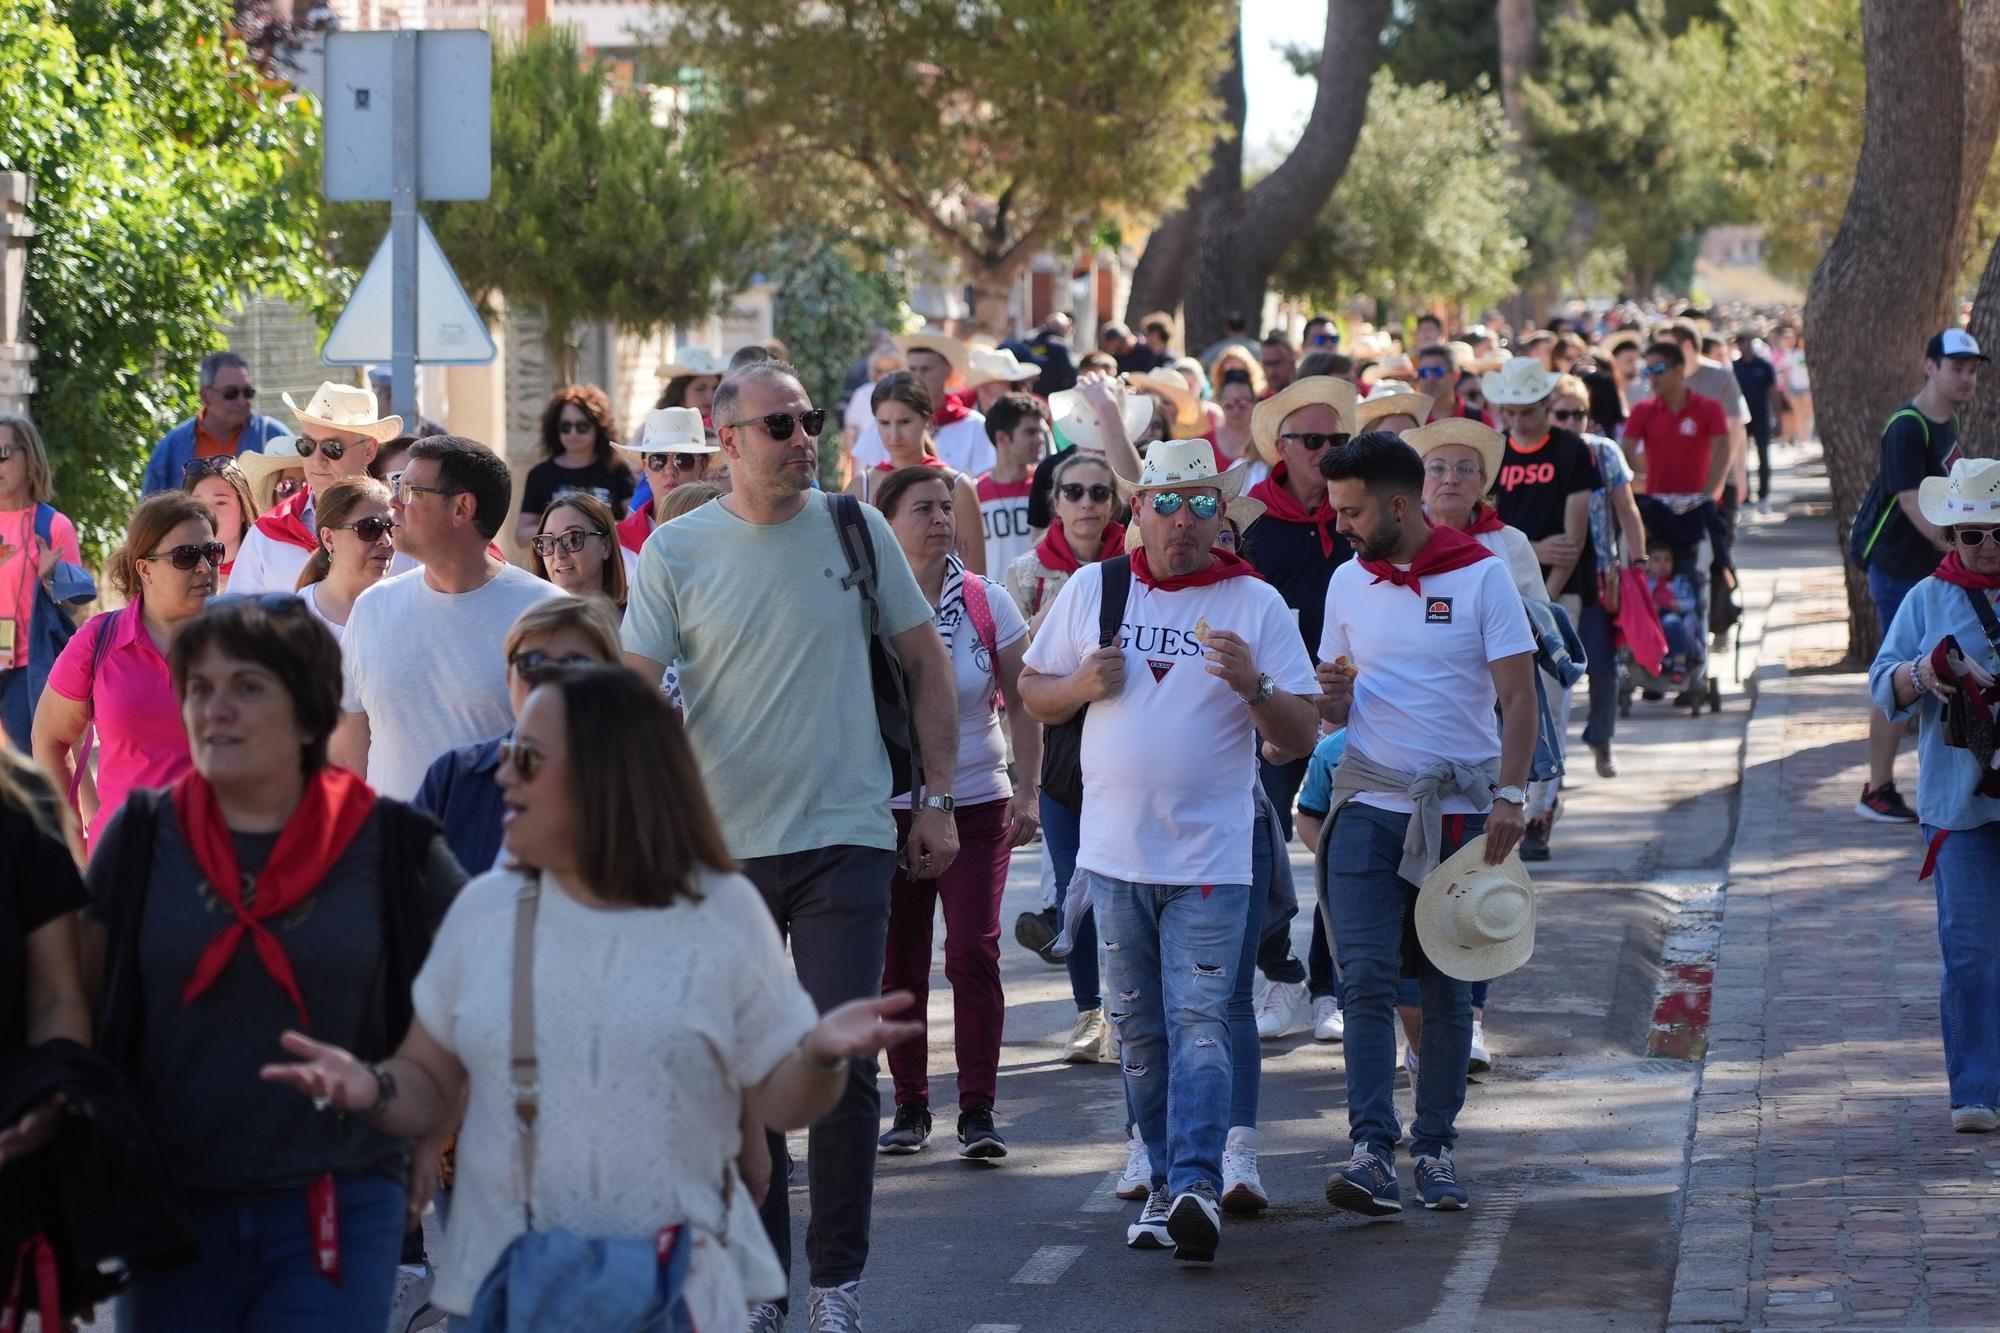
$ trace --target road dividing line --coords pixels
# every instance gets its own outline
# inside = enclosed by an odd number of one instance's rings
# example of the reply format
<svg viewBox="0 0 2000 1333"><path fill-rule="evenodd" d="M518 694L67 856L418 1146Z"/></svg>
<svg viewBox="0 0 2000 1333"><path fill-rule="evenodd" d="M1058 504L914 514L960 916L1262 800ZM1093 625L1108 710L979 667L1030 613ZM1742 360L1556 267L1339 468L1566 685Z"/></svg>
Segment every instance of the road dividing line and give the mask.
<svg viewBox="0 0 2000 1333"><path fill-rule="evenodd" d="M1128 1205L1128 1201L1117 1198L1115 1192L1123 1173L1123 1168L1114 1168L1106 1173L1105 1177L1092 1190L1079 1210L1085 1213L1109 1213L1123 1211Z"/></svg>
<svg viewBox="0 0 2000 1333"><path fill-rule="evenodd" d="M1477 1327L1484 1296L1521 1199L1522 1185L1512 1182L1482 1193L1475 1199L1469 1232L1456 1260L1443 1282L1441 1301L1421 1328L1419 1333L1457 1333Z"/></svg>
<svg viewBox="0 0 2000 1333"><path fill-rule="evenodd" d="M1021 1326L1014 1324L983 1324L972 1326L968 1333L1021 1333Z"/></svg>
<svg viewBox="0 0 2000 1333"><path fill-rule="evenodd" d="M1085 1253L1086 1247L1079 1245L1054 1245L1038 1248L1010 1280L1013 1284L1052 1285Z"/></svg>

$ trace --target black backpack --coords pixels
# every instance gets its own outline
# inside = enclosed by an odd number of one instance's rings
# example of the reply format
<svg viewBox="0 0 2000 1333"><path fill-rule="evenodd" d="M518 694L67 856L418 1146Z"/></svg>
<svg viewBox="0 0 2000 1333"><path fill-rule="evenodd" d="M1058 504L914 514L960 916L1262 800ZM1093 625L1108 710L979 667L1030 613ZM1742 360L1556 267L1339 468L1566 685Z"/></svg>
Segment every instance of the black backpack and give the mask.
<svg viewBox="0 0 2000 1333"><path fill-rule="evenodd" d="M1079 750L1087 704L1065 722L1045 728L1041 780L1041 793L1069 808L1080 810L1084 791ZM1102 588L1099 618L1099 647L1116 645L1129 593L1131 576L1129 556L1118 556L1101 562Z"/></svg>

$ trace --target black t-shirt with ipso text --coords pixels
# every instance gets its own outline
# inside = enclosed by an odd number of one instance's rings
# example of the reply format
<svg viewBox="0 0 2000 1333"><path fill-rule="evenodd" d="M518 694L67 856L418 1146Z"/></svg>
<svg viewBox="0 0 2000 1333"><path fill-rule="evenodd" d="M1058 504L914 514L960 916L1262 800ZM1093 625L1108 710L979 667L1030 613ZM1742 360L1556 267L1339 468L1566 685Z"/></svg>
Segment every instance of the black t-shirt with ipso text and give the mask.
<svg viewBox="0 0 2000 1333"><path fill-rule="evenodd" d="M1497 511L1504 522L1521 530L1531 542L1564 533L1566 508L1569 496L1602 488L1602 479L1589 446L1575 433L1558 429L1538 444L1523 449L1510 437L1494 488ZM1586 525L1582 552L1563 592L1580 596L1586 605L1596 603L1595 555ZM1545 577L1550 567L1542 565Z"/></svg>

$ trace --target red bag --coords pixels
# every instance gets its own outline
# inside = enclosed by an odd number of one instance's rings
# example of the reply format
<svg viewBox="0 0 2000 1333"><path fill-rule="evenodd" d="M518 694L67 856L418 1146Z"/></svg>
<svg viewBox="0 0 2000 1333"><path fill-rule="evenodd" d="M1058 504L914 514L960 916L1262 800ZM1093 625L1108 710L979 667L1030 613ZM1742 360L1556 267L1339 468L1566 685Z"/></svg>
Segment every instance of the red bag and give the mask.
<svg viewBox="0 0 2000 1333"><path fill-rule="evenodd" d="M1620 607L1614 622L1618 639L1631 653L1636 664L1650 674L1657 674L1667 655L1667 644L1653 600L1652 591L1643 570L1627 567L1620 571Z"/></svg>

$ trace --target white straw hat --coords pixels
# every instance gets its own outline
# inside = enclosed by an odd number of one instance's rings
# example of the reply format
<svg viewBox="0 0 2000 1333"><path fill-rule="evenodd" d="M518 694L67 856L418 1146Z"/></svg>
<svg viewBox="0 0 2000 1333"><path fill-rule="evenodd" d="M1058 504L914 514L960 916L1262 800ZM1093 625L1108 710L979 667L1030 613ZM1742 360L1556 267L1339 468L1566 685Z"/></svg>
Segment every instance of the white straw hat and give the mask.
<svg viewBox="0 0 2000 1333"><path fill-rule="evenodd" d="M1953 464L1948 477L1926 477L1919 483L1918 496L1919 509L1926 520L1942 528L1960 524L1982 525L2000 524L2000 460L1980 458L1962 458Z"/></svg>
<svg viewBox="0 0 2000 1333"><path fill-rule="evenodd" d="M1079 390L1072 389L1055 392L1049 398L1053 427L1068 441L1086 452L1103 454L1108 446L1106 433L1090 403ZM1127 442L1135 442L1152 420L1153 406L1151 398L1139 393L1127 393L1121 404L1121 416Z"/></svg>
<svg viewBox="0 0 2000 1333"><path fill-rule="evenodd" d="M678 352L674 361L660 368L659 375L662 380L688 377L725 376L728 370L728 362L705 347L694 346L682 349Z"/></svg>
<svg viewBox="0 0 2000 1333"><path fill-rule="evenodd" d="M653 408L648 414L639 439L631 444L613 442L613 447L625 453L642 456L649 454L669 452L692 453L719 453L719 447L709 442L700 412L692 407Z"/></svg>
<svg viewBox="0 0 2000 1333"><path fill-rule="evenodd" d="M967 345L959 339L941 333L925 332L916 334L893 336L891 342L907 357L913 351L930 351L942 357L950 364L953 379L964 377L969 366L970 354Z"/></svg>
<svg viewBox="0 0 2000 1333"><path fill-rule="evenodd" d="M287 392L282 395L283 401L302 425L363 435L381 442L402 434L403 421L399 415L379 416L376 394L370 389L328 381L323 383L302 409Z"/></svg>
<svg viewBox="0 0 2000 1333"><path fill-rule="evenodd" d="M1418 941L1433 964L1446 975L1464 981L1487 981L1520 967L1533 953L1536 922L1535 889L1516 851L1497 867L1485 864L1486 838L1482 833L1441 864L1425 879L1414 907Z"/></svg>
<svg viewBox="0 0 2000 1333"><path fill-rule="evenodd" d="M965 377L967 387L975 388L992 383L1024 384L1037 378L1040 373L1040 366L1021 362L1009 348L994 349L972 349L969 353L969 365Z"/></svg>
<svg viewBox="0 0 2000 1333"><path fill-rule="evenodd" d="M1433 400L1429 395L1413 390L1403 382L1390 377L1379 381L1369 394L1356 405L1355 418L1361 431L1372 430L1376 422L1391 416L1402 415L1410 417L1418 427L1423 425L1432 410Z"/></svg>
<svg viewBox="0 0 2000 1333"><path fill-rule="evenodd" d="M1482 375L1481 382L1487 401L1497 405L1525 405L1540 402L1554 392L1561 375L1544 369L1540 361L1531 356L1518 356L1509 359L1501 369Z"/></svg>
<svg viewBox="0 0 2000 1333"><path fill-rule="evenodd" d="M1248 468L1239 464L1225 471L1218 469L1213 445L1202 439L1156 441L1146 451L1139 480L1132 481L1114 474L1121 493L1129 497L1145 492L1182 487L1216 487L1226 502L1240 494L1247 476Z"/></svg>

